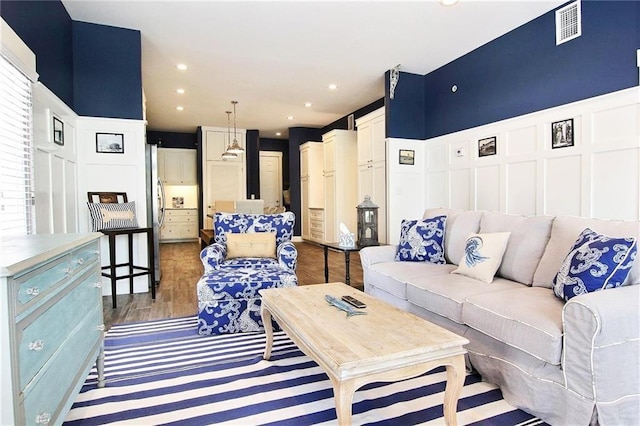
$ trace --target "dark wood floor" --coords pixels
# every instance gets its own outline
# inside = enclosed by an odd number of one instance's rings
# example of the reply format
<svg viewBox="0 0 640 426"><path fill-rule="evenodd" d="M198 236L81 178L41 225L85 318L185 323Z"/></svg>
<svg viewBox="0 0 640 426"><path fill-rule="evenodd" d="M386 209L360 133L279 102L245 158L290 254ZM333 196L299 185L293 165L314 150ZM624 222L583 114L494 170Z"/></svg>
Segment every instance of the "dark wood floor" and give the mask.
<svg viewBox="0 0 640 426"><path fill-rule="evenodd" d="M117 295L117 309L112 309L111 296L103 298L104 323L108 330L114 323L134 322L167 318L172 318L197 315L197 302L195 286L204 270L199 258L200 246L198 242L164 244L160 244L161 281L156 293L156 301L152 300L151 293L139 293L132 295ZM297 273L299 285L310 285L324 282L324 263L323 248L311 243L301 242L295 244L298 251L298 262ZM345 281L345 265L343 253L329 251L329 282ZM362 269L358 252L351 253L350 272L352 287L363 288Z"/></svg>

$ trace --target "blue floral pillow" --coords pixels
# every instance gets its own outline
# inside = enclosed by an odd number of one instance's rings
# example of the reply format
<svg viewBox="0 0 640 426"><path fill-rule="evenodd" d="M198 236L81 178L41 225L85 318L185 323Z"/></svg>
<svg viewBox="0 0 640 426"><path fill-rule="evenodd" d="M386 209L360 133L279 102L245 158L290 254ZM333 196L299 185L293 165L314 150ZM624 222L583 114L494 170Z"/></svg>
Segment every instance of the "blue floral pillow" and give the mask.
<svg viewBox="0 0 640 426"><path fill-rule="evenodd" d="M433 218L418 220L403 220L401 226L401 232L399 244L395 259L397 261L425 261L437 264L445 264L446 262L444 255L444 237L446 221L447 216L442 215Z"/></svg>
<svg viewBox="0 0 640 426"><path fill-rule="evenodd" d="M625 280L633 264L637 250L637 242L635 238L614 238L603 235L587 228L580 235L561 266L559 271L553 281L553 288L556 296L566 301L578 295L614 287L620 287Z"/></svg>

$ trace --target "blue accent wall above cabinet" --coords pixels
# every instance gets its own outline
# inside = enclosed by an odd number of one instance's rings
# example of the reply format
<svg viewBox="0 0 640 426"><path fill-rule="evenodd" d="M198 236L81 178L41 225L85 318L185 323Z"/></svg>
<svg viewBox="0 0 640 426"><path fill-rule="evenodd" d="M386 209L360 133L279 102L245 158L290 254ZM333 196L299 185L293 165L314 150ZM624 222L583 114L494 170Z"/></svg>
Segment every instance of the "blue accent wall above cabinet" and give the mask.
<svg viewBox="0 0 640 426"><path fill-rule="evenodd" d="M83 116L105 117L129 119L143 119L142 96L141 50L141 36L140 31L75 21L73 21L74 104L76 113Z"/></svg>
<svg viewBox="0 0 640 426"><path fill-rule="evenodd" d="M158 147L167 148L197 149L198 143L197 133L170 132L147 130L147 141L157 142L161 141Z"/></svg>
<svg viewBox="0 0 640 426"><path fill-rule="evenodd" d="M39 75L39 80L68 106L73 109L73 76L72 31L72 21L61 1L13 1L1 0L0 5L0 15L36 55L36 69Z"/></svg>

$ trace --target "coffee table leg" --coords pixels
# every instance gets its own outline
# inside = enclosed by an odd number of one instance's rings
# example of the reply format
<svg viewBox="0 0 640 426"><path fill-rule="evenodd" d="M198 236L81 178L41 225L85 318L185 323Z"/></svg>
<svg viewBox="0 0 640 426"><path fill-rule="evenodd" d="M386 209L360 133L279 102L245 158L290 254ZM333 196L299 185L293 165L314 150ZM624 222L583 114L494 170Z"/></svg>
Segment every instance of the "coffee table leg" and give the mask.
<svg viewBox="0 0 640 426"><path fill-rule="evenodd" d="M271 352L273 344L273 329L271 320L272 316L268 309L265 308L264 303L261 307L261 316L265 331L266 336L266 340L265 351L262 359L269 360L270 358Z"/></svg>
<svg viewBox="0 0 640 426"><path fill-rule="evenodd" d="M328 247L324 246L324 267L325 279L325 283L328 283L329 281L329 275L328 256Z"/></svg>
<svg viewBox="0 0 640 426"><path fill-rule="evenodd" d="M459 355L452 358L451 363L446 365L446 374L447 380L444 399L444 411L445 423L448 425L453 426L457 425L457 403L464 384L464 380L466 375L465 368L464 355Z"/></svg>
<svg viewBox="0 0 640 426"><path fill-rule="evenodd" d="M334 396L336 408L337 419L340 426L350 426L351 424L352 408L353 396L355 392L355 384L353 380L348 380L343 382L333 381Z"/></svg>

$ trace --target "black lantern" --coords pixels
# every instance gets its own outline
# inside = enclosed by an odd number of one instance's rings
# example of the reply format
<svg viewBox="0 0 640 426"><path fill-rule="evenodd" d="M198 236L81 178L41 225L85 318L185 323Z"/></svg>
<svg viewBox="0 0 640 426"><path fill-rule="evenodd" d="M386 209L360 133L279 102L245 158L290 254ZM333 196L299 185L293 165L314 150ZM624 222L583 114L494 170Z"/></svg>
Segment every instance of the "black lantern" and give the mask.
<svg viewBox="0 0 640 426"><path fill-rule="evenodd" d="M379 245L378 238L378 206L372 202L369 195L366 195L364 201L357 206L357 227L358 247L375 246Z"/></svg>

